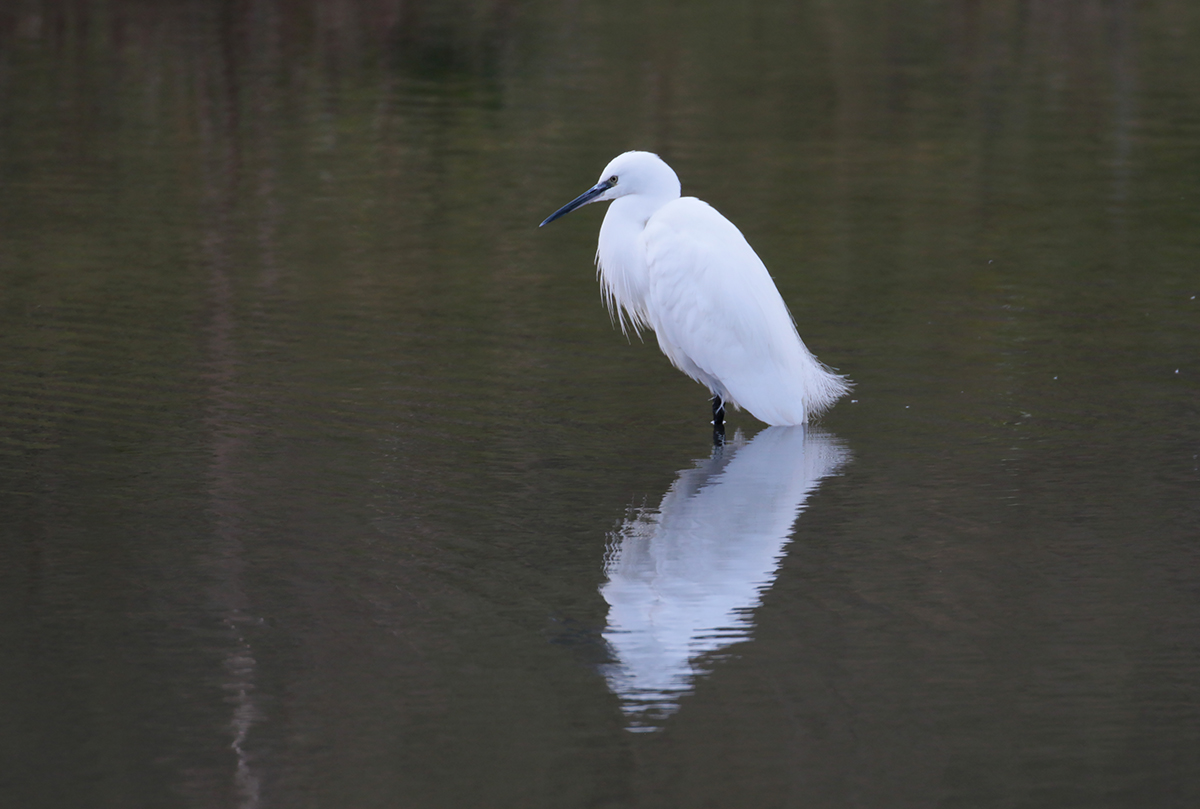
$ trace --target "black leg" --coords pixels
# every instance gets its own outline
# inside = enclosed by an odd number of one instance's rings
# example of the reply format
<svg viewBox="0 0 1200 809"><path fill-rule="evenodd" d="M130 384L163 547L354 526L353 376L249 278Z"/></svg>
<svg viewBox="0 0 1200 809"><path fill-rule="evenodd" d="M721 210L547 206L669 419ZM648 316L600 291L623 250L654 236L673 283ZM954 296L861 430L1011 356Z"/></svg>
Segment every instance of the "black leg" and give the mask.
<svg viewBox="0 0 1200 809"><path fill-rule="evenodd" d="M712 399L713 424L713 442L715 446L720 446L724 444L725 437L724 420L725 412L724 403L719 395L714 395Z"/></svg>

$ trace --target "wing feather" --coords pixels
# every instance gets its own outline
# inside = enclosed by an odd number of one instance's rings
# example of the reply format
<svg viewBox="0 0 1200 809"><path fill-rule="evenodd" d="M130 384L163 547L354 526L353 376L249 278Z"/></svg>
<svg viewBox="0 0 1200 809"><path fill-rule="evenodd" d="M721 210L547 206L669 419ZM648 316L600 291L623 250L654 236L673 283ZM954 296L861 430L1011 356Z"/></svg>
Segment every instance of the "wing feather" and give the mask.
<svg viewBox="0 0 1200 809"><path fill-rule="evenodd" d="M845 380L824 368L803 345L789 312L765 266L737 228L712 207L696 198L684 197L662 206L647 223L643 235L649 278L648 298L650 321L663 351L677 367L733 404L742 407L769 424L799 424L828 407L848 389Z"/></svg>

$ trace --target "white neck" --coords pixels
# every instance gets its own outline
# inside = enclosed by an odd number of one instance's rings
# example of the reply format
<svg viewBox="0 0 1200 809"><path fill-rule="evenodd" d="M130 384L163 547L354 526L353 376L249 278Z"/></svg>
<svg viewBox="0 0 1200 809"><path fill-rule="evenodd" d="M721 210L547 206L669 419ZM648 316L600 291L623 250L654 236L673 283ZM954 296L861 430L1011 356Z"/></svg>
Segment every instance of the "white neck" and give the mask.
<svg viewBox="0 0 1200 809"><path fill-rule="evenodd" d="M611 314L619 320L623 333L627 328L625 314L636 333L649 324L646 302L649 281L647 270L644 243L640 237L649 218L665 204L680 196L677 187L673 196L632 194L618 198L610 204L601 228L597 253L597 262L605 299Z"/></svg>

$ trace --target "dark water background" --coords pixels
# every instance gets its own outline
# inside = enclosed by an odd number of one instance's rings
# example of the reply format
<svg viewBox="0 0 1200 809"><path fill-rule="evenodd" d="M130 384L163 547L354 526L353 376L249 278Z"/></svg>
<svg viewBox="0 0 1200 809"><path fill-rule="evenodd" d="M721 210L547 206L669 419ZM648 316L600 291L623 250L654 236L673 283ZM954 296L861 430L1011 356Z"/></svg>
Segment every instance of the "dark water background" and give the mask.
<svg viewBox="0 0 1200 809"><path fill-rule="evenodd" d="M925 807L1193 807L1200 802L1200 6L1187 0L721 2L54 2L0 5L0 804L17 807ZM590 265L602 211L593 206L539 231L537 222L593 183L609 158L630 147L659 151L694 193L736 221L772 270L809 346L858 385L789 458L800 487L773 506L745 494L745 480L769 485L776 460L730 472L777 437L742 413L730 455L710 457L706 394L646 345L612 331ZM730 519L729 544L758 510L786 526L759 533L782 549L758 573L721 574L744 598L723 641L705 641L647 720L632 720L605 598L634 542L666 542L689 561L688 540L730 547L689 509L704 494ZM834 454L814 469L814 440Z"/></svg>

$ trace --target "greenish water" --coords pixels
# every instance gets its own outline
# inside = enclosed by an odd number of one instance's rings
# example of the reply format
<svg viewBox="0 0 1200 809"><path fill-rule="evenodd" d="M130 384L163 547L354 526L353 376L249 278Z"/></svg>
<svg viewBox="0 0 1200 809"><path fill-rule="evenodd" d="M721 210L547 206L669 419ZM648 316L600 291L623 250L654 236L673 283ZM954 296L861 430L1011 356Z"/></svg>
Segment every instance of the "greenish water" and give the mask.
<svg viewBox="0 0 1200 809"><path fill-rule="evenodd" d="M655 3L141 2L15 3L0 10L0 488L0 804L17 806L644 807L879 806L1188 807L1200 804L1200 15L1190 2ZM858 385L815 429L779 433L734 413L725 450L711 450L706 392L669 366L652 340L628 342L608 323L591 266L602 211L595 205L539 231L537 222L592 184L609 158L631 147L660 152L694 193L737 222L771 269L808 345Z"/></svg>

